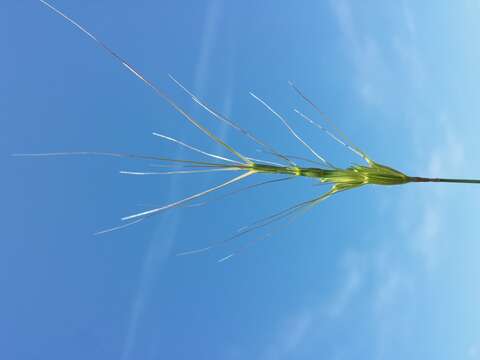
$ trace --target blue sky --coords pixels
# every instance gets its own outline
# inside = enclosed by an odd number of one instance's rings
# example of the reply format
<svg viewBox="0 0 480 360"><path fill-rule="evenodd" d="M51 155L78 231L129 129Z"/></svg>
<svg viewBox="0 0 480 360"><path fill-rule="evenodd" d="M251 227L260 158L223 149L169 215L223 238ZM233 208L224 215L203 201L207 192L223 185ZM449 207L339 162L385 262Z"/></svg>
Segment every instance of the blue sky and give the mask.
<svg viewBox="0 0 480 360"><path fill-rule="evenodd" d="M93 232L118 224L121 217L185 197L225 181L226 175L204 174L149 177L122 176L118 170L149 170L149 162L96 157L12 158L9 154L62 151L118 151L200 159L196 155L151 135L155 130L220 155L227 155L80 32L36 1L7 3L0 15L0 36L6 50L1 58L0 106L3 128L0 144L4 158L2 247L0 253L0 353L3 358L28 359L405 359L480 359L478 204L480 188L471 185L425 184L386 188L363 188L332 197L293 223L222 264L216 261L266 233L261 231L196 256L176 257L176 253L226 238L242 226L301 201L318 196L325 188L305 179L273 184L199 207L175 209L123 230L93 237ZM285 116L304 138L333 163L346 166L359 159L295 116L294 107L314 117L314 112L287 86L290 79L312 98L358 146L376 160L411 175L480 178L478 151L479 24L480 6L474 1L397 2L309 1L163 1L106 1L54 2L138 68L196 117L236 148L251 156L260 156L254 145L195 106L167 76L169 72L202 98L286 154L310 155L271 114L248 94L251 90Z"/></svg>

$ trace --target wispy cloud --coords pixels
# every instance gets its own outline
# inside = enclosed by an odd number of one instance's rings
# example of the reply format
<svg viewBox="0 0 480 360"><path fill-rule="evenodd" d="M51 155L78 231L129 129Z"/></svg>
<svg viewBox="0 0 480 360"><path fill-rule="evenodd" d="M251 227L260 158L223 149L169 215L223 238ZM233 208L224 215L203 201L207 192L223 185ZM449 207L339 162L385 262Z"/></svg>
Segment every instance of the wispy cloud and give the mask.
<svg viewBox="0 0 480 360"><path fill-rule="evenodd" d="M441 227L441 214L438 205L427 204L424 208L420 222L417 227L415 232L413 233L412 246L415 253L420 256L427 271L433 271L437 266L440 260L440 253Z"/></svg>
<svg viewBox="0 0 480 360"><path fill-rule="evenodd" d="M145 256L140 274L138 289L133 299L132 308L128 324L121 360L127 360L135 358L133 355L138 334L141 330L141 322L151 296L154 285L157 281L166 262L172 251L181 217L178 212L163 215L151 237ZM166 204L178 199L178 187L174 181L170 181L169 185L164 188L169 195ZM183 147L177 147L174 158L181 158L184 151Z"/></svg>
<svg viewBox="0 0 480 360"><path fill-rule="evenodd" d="M344 317L350 305L354 303L356 298L362 290L368 270L368 264L369 256L364 253L353 251L349 251L342 258L339 271L341 272L340 279L342 279L338 288L326 300L308 306L304 305L285 317L280 323L273 326L272 336L260 357L266 360L287 358L301 349L308 348L309 344L316 343L321 340L322 334L325 335L325 330L331 328L332 324Z"/></svg>
<svg viewBox="0 0 480 360"><path fill-rule="evenodd" d="M320 303L310 304L290 314L282 324L273 328L274 335L266 347L264 359L269 359L286 357L299 349L308 349L310 344L318 344L328 340L328 332L344 325L344 321L351 321L356 318L370 319L373 325L369 329L373 338L371 346L373 357L390 358L392 349L411 342L411 328L416 321L415 312L418 306L416 294L421 293L427 279L435 275L445 256L446 242L444 233L449 199L443 190L432 185L421 192L413 186L405 190L408 211L400 204L389 211L394 214L398 210L398 227L393 223L388 231L389 235L368 249L358 250L353 247L344 253L339 264L339 268L335 269L338 286L329 294L324 294ZM441 166L459 170L464 162L464 151L450 125L448 116L441 116L441 132L434 137L438 144L430 158L432 171L441 171L435 164L439 158ZM372 236L376 239L381 238L384 230L381 226ZM334 353L341 352L341 349L329 349Z"/></svg>
<svg viewBox="0 0 480 360"><path fill-rule="evenodd" d="M134 299L128 327L123 351L121 359L126 360L134 358L132 355L140 327L141 321L149 300L153 286L160 275L160 272L171 252L180 219L179 215L176 214L164 220L158 225L150 241L142 267L138 289ZM173 194L177 193L173 190Z"/></svg>
<svg viewBox="0 0 480 360"><path fill-rule="evenodd" d="M345 39L346 43L347 52L351 58L356 74L356 80L354 83L357 91L364 101L372 105L380 105L383 101L383 94L387 80L390 76L388 67L386 65L383 54L374 38L359 29L356 23L350 3L345 0L340 0L336 1L332 1L331 5L338 21L340 29Z"/></svg>
<svg viewBox="0 0 480 360"><path fill-rule="evenodd" d="M401 2L402 10L402 14L400 26L394 31L392 41L393 49L395 57L401 65L401 69L405 74L411 88L418 91L422 89L426 81L427 73L423 64L420 49L419 51L417 36L417 25L415 15L406 1Z"/></svg>
<svg viewBox="0 0 480 360"><path fill-rule="evenodd" d="M347 0L336 0L331 2L331 6L337 19L340 30L343 35L347 54L351 60L354 70L354 88L362 99L369 105L378 106L384 105L387 100L392 101L398 94L398 87L403 86L417 90L421 89L425 81L426 75L419 51L416 45L417 27L414 14L405 0L402 4L402 12L398 18L399 24L379 25L371 22L369 26L359 26L358 24L362 19L356 18L353 8L354 3ZM399 79L398 72L405 73L405 77ZM386 36L391 41L383 41Z"/></svg>
<svg viewBox="0 0 480 360"><path fill-rule="evenodd" d="M468 360L469 359L480 359L480 346L477 344L474 344L470 345L467 351Z"/></svg>
<svg viewBox="0 0 480 360"><path fill-rule="evenodd" d="M438 123L440 130L438 135L436 136L439 140L437 146L431 150L431 154L428 160L428 175L433 177L440 176L445 177L445 171L452 173L458 172L465 167L465 150L463 145L456 134L451 120L448 115L443 114L438 117Z"/></svg>
<svg viewBox="0 0 480 360"><path fill-rule="evenodd" d="M416 23L413 12L412 11L410 7L406 1L402 2L403 13L405 24L409 34L412 36L416 35L417 29Z"/></svg>
<svg viewBox="0 0 480 360"><path fill-rule="evenodd" d="M194 83L194 93L201 98L206 98L206 85L209 78L209 69L212 57L215 52L215 47L219 33L221 16L223 11L223 2L218 0L212 0L207 5L204 24L202 34L200 52L195 68ZM233 105L234 58L233 53L233 47L232 45L229 52L220 54L225 60L228 66L227 68L226 81L222 84L224 96L224 103L220 110L224 115L229 116ZM228 130L228 126L224 123L217 123L218 134L221 139L226 140ZM215 152L221 155L226 150L217 144Z"/></svg>
<svg viewBox="0 0 480 360"><path fill-rule="evenodd" d="M143 263L138 290L134 300L122 356L123 360L134 358L133 354L137 337L141 327L141 320L146 310L153 286L156 282L162 267L170 254L181 218L178 214L168 215L159 225L151 240ZM194 78L194 92L202 97L208 77L208 71L218 32L218 27L222 12L222 2L218 0L211 0L207 6L201 43L200 53L196 64ZM227 80L227 88L225 102L225 111L230 112L233 100L233 68L232 75ZM178 192L175 184L171 183L169 193L171 200L175 199ZM178 148L174 157L182 158L183 148ZM227 129L223 123L220 132L225 138Z"/></svg>
<svg viewBox="0 0 480 360"><path fill-rule="evenodd" d="M234 103L234 81L235 71L234 67L235 63L235 58L233 49L227 54L226 59L228 65L227 68L226 78L223 84L219 85L223 87L223 105L221 109L223 115L229 118L231 117L233 107ZM228 137L229 127L224 123L219 123L219 130L218 134L221 139L227 142ZM226 155L226 149L218 144L217 146L216 153Z"/></svg>
<svg viewBox="0 0 480 360"><path fill-rule="evenodd" d="M305 309L300 312L290 316L279 325L274 337L268 345L262 358L266 360L281 359L287 356L296 350L301 344L312 329L316 314L308 309Z"/></svg>
<svg viewBox="0 0 480 360"><path fill-rule="evenodd" d="M219 22L222 10L222 2L216 0L208 2L206 12L204 26L202 33L202 38L201 42L200 53L195 69L194 89L197 94L201 94L204 93L204 85L208 76L208 70L211 56L213 52L218 32L218 22Z"/></svg>
<svg viewBox="0 0 480 360"><path fill-rule="evenodd" d="M448 196L451 190L444 186L435 186L416 197L416 203L421 210L411 218L412 225L406 229L405 236L409 235L412 252L417 255L427 271L434 272L444 256L443 251L445 237L444 224L448 223L448 205L450 200ZM430 150L430 155L426 162L426 170L422 171L429 177L442 177L455 176L452 174L459 174L465 165L465 152L464 147L456 135L449 118L445 113L437 117L440 130L435 135L437 145ZM422 169L416 170L420 173Z"/></svg>
<svg viewBox="0 0 480 360"><path fill-rule="evenodd" d="M326 309L326 313L330 317L336 318L341 316L351 303L363 284L367 269L365 265L365 255L351 251L345 254L342 262L342 266L344 270L344 280L342 280L341 285L336 291L331 299L329 304Z"/></svg>

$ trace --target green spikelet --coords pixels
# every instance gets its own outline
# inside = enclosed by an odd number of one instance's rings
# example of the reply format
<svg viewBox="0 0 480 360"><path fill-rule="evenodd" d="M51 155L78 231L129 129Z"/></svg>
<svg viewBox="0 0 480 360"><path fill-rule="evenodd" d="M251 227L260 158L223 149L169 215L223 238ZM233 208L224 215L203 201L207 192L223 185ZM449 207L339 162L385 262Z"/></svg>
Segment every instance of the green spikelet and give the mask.
<svg viewBox="0 0 480 360"><path fill-rule="evenodd" d="M399 185L414 181L413 179L399 171L387 166L379 164L369 159L369 166L355 165L345 169L326 169L310 167L309 168L299 167L285 167L256 164L255 163L250 166L251 170L255 172L271 173L276 174L286 174L296 176L303 176L317 179L323 183L331 183L335 189L339 189L346 190L369 184L376 185Z"/></svg>

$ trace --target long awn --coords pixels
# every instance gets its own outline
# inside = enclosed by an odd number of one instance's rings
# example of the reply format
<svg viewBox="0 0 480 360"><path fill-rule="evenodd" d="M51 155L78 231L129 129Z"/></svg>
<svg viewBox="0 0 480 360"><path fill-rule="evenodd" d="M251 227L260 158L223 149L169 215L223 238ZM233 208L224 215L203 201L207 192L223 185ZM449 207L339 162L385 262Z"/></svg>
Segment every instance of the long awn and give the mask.
<svg viewBox="0 0 480 360"><path fill-rule="evenodd" d="M217 111L194 94L170 74L170 79L204 110L217 119L237 131L260 147L262 152L277 157L277 162L258 159L243 155L214 134L177 104L171 97L148 79L137 69L81 25L45 0L38 0L86 35L165 101L195 127L226 150L233 159L210 153L166 135L156 132L152 134L214 160L210 161L196 161L185 159L175 159L150 155L107 152L68 152L25 154L15 154L15 156L51 156L74 155L94 155L120 157L145 160L177 165L174 170L158 171L122 171L123 174L140 176L186 174L234 171L240 174L224 182L205 190L174 202L129 215L122 218L125 223L115 227L97 232L99 234L121 229L137 223L166 210L184 206L199 206L205 203L194 201L253 175L262 174L282 175L281 178L265 181L238 189L224 195L227 196L263 185L299 177L313 178L320 183L330 185L329 190L319 196L292 206L237 230L231 237L211 244L202 248L186 251L177 255L200 253L229 242L258 229L286 219L285 225L328 198L340 192L368 185L399 185L415 182L435 182L480 184L480 180L415 177L409 176L393 168L377 163L363 151L356 146L338 129L330 118L320 110L316 104L291 82L289 83L293 90L315 110L328 126L323 126L295 108L295 113L307 122L321 130L328 136L362 159L367 165L353 165L347 168L340 168L334 165L303 140L291 126L285 117L272 108L268 103L253 93L249 93L282 123L294 138L300 142L315 158L308 159L282 154L266 142L260 140L250 132L244 129L231 119ZM245 243L237 250L219 260L224 261L243 250L254 242L271 236L274 232L270 232L265 235ZM302 160L310 162L316 166L302 168L294 160ZM155 165L169 168L173 165Z"/></svg>

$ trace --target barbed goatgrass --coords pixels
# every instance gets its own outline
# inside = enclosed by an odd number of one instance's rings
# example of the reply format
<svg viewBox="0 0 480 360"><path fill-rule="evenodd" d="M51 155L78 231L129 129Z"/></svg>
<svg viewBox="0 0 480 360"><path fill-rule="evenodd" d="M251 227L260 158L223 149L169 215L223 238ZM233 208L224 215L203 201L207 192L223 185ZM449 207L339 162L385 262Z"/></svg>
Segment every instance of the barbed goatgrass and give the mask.
<svg viewBox="0 0 480 360"><path fill-rule="evenodd" d="M248 186L232 193L275 182L287 180L297 177L312 178L322 183L331 185L328 191L319 196L295 205L243 228L229 238L202 248L184 252L177 255L184 255L202 252L283 219L292 220L337 193L369 185L391 186L422 182L465 183L480 184L480 180L415 177L409 176L391 167L377 163L363 151L354 145L315 104L297 87L291 81L289 84L295 92L314 108L318 115L327 123L328 127L321 125L295 108L296 114L312 125L324 132L331 138L361 158L365 165L354 165L347 168L336 167L318 153L297 134L284 117L258 96L250 92L253 97L282 122L287 129L315 158L310 162L319 162L322 166L304 167L295 163L296 157L285 155L240 126L235 122L214 109L191 92L173 76L169 75L172 81L177 85L196 103L214 117L242 134L257 144L266 152L276 157L278 162L255 159L244 155L223 141L184 110L162 90L149 80L137 69L81 25L46 1L38 0L80 30L164 100L194 126L215 142L224 148L230 154L231 158L210 153L202 150L171 137L158 133L152 134L203 155L215 161L197 161L146 155L108 152L68 152L25 154L14 154L16 156L98 155L159 161L175 168L174 170L145 172L129 171L122 171L123 174L140 176L203 173L233 171L241 174L227 181L203 191L166 205L129 215L122 218L125 223L115 227L97 232L99 234L121 229L139 222L168 209L191 204L195 200L257 174L268 174L281 175L282 177ZM245 246L218 261L223 261L230 258ZM179 167L186 168L178 171ZM273 234L269 233L264 238Z"/></svg>

